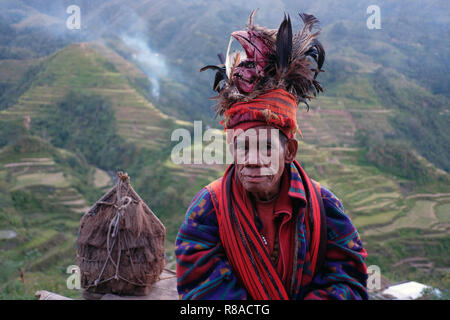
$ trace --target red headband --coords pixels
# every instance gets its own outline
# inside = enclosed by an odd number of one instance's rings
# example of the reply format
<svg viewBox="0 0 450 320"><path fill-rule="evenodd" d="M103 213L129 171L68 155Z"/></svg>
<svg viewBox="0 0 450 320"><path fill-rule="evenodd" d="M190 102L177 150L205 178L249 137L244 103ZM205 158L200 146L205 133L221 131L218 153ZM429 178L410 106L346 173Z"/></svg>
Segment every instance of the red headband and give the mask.
<svg viewBox="0 0 450 320"><path fill-rule="evenodd" d="M238 102L232 105L224 114L225 121L224 124L225 129L241 129L245 130L254 127L265 124L279 128L288 138L293 138L297 130L301 136L301 132L297 125L296 116L297 103L296 99L293 95L282 89L273 89L247 102Z"/></svg>

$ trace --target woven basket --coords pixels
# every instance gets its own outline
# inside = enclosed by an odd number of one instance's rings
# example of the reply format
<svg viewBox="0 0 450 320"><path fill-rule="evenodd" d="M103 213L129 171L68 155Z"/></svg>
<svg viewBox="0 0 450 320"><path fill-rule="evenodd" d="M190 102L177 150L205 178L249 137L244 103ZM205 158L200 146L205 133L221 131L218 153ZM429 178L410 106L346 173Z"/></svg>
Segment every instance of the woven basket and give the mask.
<svg viewBox="0 0 450 320"><path fill-rule="evenodd" d="M122 295L147 295L163 270L165 261L164 256L164 249L165 227L161 222L133 189L130 184L128 175L118 171L118 183L99 199L81 219L77 245L77 262L81 272L81 285L84 290L91 293L110 293Z"/></svg>

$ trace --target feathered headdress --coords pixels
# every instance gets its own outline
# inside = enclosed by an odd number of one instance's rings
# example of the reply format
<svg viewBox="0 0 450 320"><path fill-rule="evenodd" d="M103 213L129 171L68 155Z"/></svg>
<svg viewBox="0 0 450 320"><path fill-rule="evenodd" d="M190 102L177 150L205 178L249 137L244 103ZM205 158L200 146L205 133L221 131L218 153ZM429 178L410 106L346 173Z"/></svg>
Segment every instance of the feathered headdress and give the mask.
<svg viewBox="0 0 450 320"><path fill-rule="evenodd" d="M316 78L324 62L325 56L324 48L317 39L320 30L313 31L314 26L319 22L313 15L303 13L299 15L305 25L293 35L290 17L285 15L284 19L278 29L270 29L254 24L254 17L257 10L253 10L248 21L246 31L236 31L232 32L225 59L221 53L219 56L221 64L204 66L200 71L211 69L217 71L212 89L219 94L211 99L217 99L216 110L218 115L224 116L224 122L229 123L229 117L236 112L229 113L230 109L237 103L250 101L268 92L278 89L283 90L294 97L296 103L295 107L300 103L305 103L309 109L307 101L323 90ZM239 42L244 50L230 53L230 49L233 38Z"/></svg>

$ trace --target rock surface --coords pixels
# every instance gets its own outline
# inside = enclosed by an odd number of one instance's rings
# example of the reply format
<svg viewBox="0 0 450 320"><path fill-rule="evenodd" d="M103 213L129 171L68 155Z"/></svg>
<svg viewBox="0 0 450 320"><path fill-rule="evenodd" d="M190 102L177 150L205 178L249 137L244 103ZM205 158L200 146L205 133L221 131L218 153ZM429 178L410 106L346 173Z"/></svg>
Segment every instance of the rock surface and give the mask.
<svg viewBox="0 0 450 320"><path fill-rule="evenodd" d="M160 276L160 279L153 286L147 296L122 296L111 294L103 294L90 293L86 291L83 291L83 298L87 300L178 300L178 295L176 285L176 274L173 270L164 269ZM73 299L44 290L40 290L35 293L35 296L40 300L71 300Z"/></svg>

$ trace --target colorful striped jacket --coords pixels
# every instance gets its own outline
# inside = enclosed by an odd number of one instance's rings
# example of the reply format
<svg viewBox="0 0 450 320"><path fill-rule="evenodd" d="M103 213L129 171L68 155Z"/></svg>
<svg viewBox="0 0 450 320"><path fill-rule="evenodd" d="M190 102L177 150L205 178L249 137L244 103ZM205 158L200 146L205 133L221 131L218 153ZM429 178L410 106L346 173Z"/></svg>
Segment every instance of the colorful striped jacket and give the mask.
<svg viewBox="0 0 450 320"><path fill-rule="evenodd" d="M180 298L185 299L240 300L249 298L248 294L240 285L229 264L220 240L218 223L215 211L209 191L205 186L194 198L189 206L183 223L180 228L176 240L175 252L177 264L177 287ZM366 288L367 276L367 270L364 261L367 255L359 236L349 217L345 214L342 204L332 192L320 185L321 194L327 218L327 251L322 271L305 285L304 279L297 279L295 289L290 298L294 300L309 299L369 299ZM305 225L300 223L298 232L300 244L297 260L297 268L304 268L303 277L307 278L313 274L308 268L309 260L305 254L308 245L305 234ZM303 184L296 168L291 165L289 196L305 200Z"/></svg>

